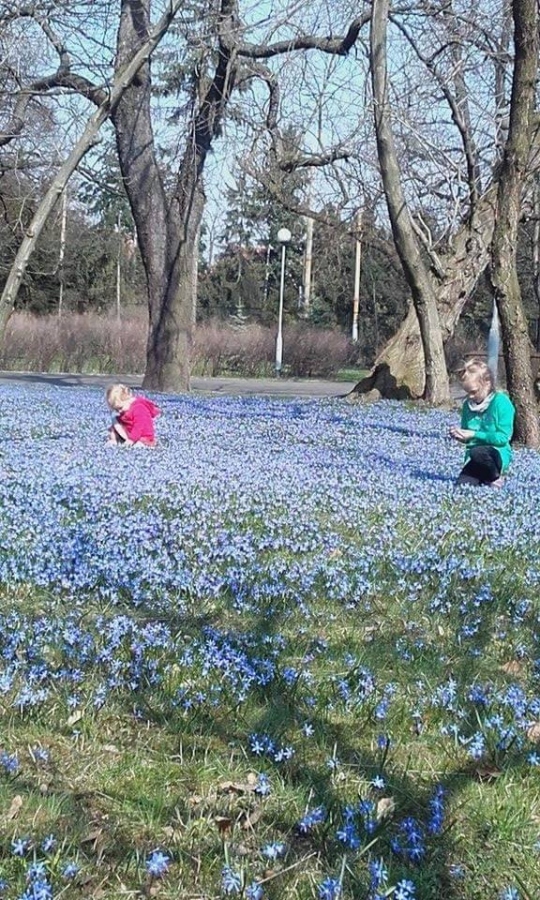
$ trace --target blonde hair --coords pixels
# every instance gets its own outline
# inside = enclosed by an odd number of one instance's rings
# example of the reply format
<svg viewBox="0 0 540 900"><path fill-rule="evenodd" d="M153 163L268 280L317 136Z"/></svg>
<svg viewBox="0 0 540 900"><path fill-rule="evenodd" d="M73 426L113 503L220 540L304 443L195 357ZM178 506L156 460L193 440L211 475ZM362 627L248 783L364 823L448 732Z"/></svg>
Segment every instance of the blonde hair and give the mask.
<svg viewBox="0 0 540 900"><path fill-rule="evenodd" d="M473 357L464 364L459 375L462 379L464 375L469 373L478 375L482 383L489 386L491 391L495 390L495 381L493 373L485 361L477 357Z"/></svg>
<svg viewBox="0 0 540 900"><path fill-rule="evenodd" d="M132 392L130 388L124 384L118 383L109 386L106 390L106 399L109 406L114 407L118 404L123 402L131 396Z"/></svg>

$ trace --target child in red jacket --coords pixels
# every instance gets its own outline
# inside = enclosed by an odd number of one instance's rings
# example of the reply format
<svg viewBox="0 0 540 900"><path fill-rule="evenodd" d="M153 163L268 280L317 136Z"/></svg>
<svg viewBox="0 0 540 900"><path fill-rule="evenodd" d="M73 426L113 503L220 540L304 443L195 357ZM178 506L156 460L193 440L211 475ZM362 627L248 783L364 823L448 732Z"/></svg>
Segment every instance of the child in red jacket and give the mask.
<svg viewBox="0 0 540 900"><path fill-rule="evenodd" d="M109 432L108 443L115 445L128 446L138 445L154 447L156 443L154 424L154 420L162 412L153 402L142 396L134 395L126 385L116 384L108 387L106 394L106 400L111 410L117 413Z"/></svg>

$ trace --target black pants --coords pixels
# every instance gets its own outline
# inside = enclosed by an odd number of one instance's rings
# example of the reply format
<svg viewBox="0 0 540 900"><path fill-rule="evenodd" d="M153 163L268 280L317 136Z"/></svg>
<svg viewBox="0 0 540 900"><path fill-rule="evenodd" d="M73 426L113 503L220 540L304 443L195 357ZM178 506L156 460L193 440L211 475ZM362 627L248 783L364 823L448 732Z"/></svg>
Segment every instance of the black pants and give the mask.
<svg viewBox="0 0 540 900"><path fill-rule="evenodd" d="M464 467L460 476L477 479L479 483L484 484L492 483L500 477L502 469L502 462L501 457L497 449L491 446L478 446L471 448L470 458Z"/></svg>

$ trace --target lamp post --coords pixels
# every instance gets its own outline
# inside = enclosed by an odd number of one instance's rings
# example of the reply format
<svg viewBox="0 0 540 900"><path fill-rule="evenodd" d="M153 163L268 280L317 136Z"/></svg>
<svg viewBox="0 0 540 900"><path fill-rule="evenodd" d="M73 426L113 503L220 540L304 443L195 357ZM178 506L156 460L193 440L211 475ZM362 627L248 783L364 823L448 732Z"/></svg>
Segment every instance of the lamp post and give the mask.
<svg viewBox="0 0 540 900"><path fill-rule="evenodd" d="M283 310L284 297L285 275L286 247L291 240L292 235L289 229L285 228L281 228L277 234L277 242L282 245L281 273L279 303L278 320L278 328L276 342L276 349L275 368L277 376L281 373L282 361L283 339L282 332Z"/></svg>

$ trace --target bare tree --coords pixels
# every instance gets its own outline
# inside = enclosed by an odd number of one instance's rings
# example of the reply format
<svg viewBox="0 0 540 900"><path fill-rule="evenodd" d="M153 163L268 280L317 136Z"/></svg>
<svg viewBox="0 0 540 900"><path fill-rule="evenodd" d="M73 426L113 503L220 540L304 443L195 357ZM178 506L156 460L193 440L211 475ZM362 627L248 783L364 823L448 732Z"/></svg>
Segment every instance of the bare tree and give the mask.
<svg viewBox="0 0 540 900"><path fill-rule="evenodd" d="M155 27L147 30L144 40L119 66L109 91L92 89L91 94L94 101L99 103L97 111L90 117L82 135L52 181L36 212L18 251L0 298L0 330L4 329L11 314L28 261L46 221L57 201L64 191L69 179L86 153L95 142L101 126L114 111L122 96L129 87L167 30L182 1L176 0ZM10 131L4 133L6 143L20 133L24 124L23 112L26 108L26 91L21 107L17 102ZM60 75L61 81L67 83L69 72L68 62L64 58L64 68ZM76 75L73 83L80 89L79 79ZM54 80L52 76L47 85L47 90ZM31 92L39 88L34 85Z"/></svg>
<svg viewBox="0 0 540 900"><path fill-rule="evenodd" d="M540 433L537 403L534 395L530 356L530 344L526 319L523 307L516 263L517 246L523 187L527 174L527 165L531 152L535 90L538 68L538 15L537 0L513 0L514 36L515 58L510 108L509 127L498 184L496 221L493 236L490 276L499 312L509 391L516 406L516 437L530 447L539 447Z"/></svg>
<svg viewBox="0 0 540 900"><path fill-rule="evenodd" d="M249 43L243 40L244 26L241 19L238 0L219 0L216 13L208 17L207 26L214 39L215 63L213 68L201 66L193 70L192 112L171 198L165 188L158 164L152 132L149 66L124 96L113 117L122 169L139 236L141 251L148 278L150 319L145 386L163 390L186 390L189 386L193 283L193 260L205 201L203 176L208 156L215 141L221 135L227 110L236 82L257 79L270 85L267 116L270 121L276 114L276 80L262 62L301 51L318 50L327 54L346 55L355 42L365 18L354 19L343 36L329 38L306 34L273 42ZM145 31L149 2L133 3L128 0L122 4L118 59L136 47Z"/></svg>
<svg viewBox="0 0 540 900"><path fill-rule="evenodd" d="M400 170L392 131L387 68L387 41L386 36L389 4L388 0L374 0L372 8L371 37L371 65L374 101L375 129L381 173L395 244L411 294L419 324L425 363L425 398L435 404L449 401L449 386L435 293L427 266L424 261L402 187Z"/></svg>
<svg viewBox="0 0 540 900"><path fill-rule="evenodd" d="M411 61L407 59L404 100L407 109L394 108L394 118L402 121L400 167L407 180L408 195L415 194L413 219L425 259L429 261L429 277L436 297L443 342L451 337L464 307L488 264L496 216L501 147L508 123L505 84L513 61L508 49L508 0L487 1L473 6L469 14L455 12L452 3L446 3L440 14L428 7L411 10L413 24L407 24L407 15L394 10L391 15L395 33L401 34L421 67L416 75ZM384 395L398 395L421 396L425 388L424 361L418 318L412 306L399 331L381 351L369 376L357 386L356 391L360 393L376 388ZM538 167L538 153L532 148L527 169L531 172ZM442 223L445 203L449 213L447 224ZM493 93L486 92L483 85L492 82ZM422 213L422 201L427 201L428 216ZM445 123L443 114L444 105L451 115ZM409 98L416 89L419 98L416 103ZM452 131L459 136L459 144L452 139ZM470 113L471 102L475 107L475 116ZM409 104L417 116L410 116ZM429 122L424 125L426 109Z"/></svg>

